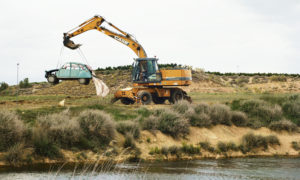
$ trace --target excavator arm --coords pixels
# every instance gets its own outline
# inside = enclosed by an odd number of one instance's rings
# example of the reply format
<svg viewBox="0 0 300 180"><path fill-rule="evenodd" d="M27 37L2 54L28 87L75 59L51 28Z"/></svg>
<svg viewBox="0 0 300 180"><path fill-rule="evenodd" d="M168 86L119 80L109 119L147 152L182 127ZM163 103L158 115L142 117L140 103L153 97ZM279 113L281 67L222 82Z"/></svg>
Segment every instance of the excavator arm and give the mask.
<svg viewBox="0 0 300 180"><path fill-rule="evenodd" d="M94 17L88 20L81 24L77 27L64 34L64 38L63 45L71 49L75 49L79 48L82 44L76 44L72 41L70 39L80 34L90 30L95 29L101 32L118 41L132 49L139 58L144 58L148 57L143 47L139 44L137 40L136 40L129 34L121 30L115 26L111 23L107 22L108 24L120 33L117 33L105 28L104 26L100 26L106 21L103 17L99 16L94 16Z"/></svg>

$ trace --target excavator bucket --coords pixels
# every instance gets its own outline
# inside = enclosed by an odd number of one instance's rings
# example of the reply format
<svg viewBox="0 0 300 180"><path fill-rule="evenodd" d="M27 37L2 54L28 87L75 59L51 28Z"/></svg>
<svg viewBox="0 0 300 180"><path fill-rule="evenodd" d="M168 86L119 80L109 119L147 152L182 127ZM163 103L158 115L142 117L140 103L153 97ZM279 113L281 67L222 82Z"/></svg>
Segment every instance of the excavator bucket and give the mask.
<svg viewBox="0 0 300 180"><path fill-rule="evenodd" d="M63 42L64 46L74 50L80 47L82 45L80 44L75 44L72 40L71 41L69 37L64 35L64 41Z"/></svg>

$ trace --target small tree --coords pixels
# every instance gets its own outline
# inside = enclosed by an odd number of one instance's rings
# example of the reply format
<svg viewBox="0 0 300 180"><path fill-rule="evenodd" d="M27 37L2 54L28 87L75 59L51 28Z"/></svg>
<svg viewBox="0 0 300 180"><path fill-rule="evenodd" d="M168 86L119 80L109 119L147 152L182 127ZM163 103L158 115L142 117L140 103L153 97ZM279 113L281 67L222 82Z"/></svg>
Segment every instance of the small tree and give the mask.
<svg viewBox="0 0 300 180"><path fill-rule="evenodd" d="M2 91L8 88L9 86L7 83L3 82L0 84L0 91Z"/></svg>
<svg viewBox="0 0 300 180"><path fill-rule="evenodd" d="M29 83L29 79L27 78L26 78L22 81L20 81L19 86L21 88L29 88L33 86Z"/></svg>

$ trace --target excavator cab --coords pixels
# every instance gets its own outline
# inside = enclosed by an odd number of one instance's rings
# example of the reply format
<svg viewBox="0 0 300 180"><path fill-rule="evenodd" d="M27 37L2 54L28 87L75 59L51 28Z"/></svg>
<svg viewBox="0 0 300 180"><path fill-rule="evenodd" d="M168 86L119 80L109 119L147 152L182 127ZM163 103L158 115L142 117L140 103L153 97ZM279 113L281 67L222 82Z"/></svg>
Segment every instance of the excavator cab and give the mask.
<svg viewBox="0 0 300 180"><path fill-rule="evenodd" d="M133 69L132 76L133 82L138 83L145 83L160 82L161 80L161 74L159 71L159 69L157 63L158 59L154 58L136 58L135 61L133 65Z"/></svg>

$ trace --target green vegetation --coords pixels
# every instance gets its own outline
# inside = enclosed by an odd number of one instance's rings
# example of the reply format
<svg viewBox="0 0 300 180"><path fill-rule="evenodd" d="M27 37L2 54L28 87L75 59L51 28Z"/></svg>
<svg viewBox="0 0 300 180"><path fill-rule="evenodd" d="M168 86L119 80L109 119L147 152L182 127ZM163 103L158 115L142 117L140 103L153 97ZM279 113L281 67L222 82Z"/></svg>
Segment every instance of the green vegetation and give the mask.
<svg viewBox="0 0 300 180"><path fill-rule="evenodd" d="M299 151L300 149L300 142L292 141L291 144L292 148L297 151Z"/></svg>
<svg viewBox="0 0 300 180"><path fill-rule="evenodd" d="M140 128L139 124L133 121L128 120L126 121L122 121L118 123L116 127L117 131L124 135L128 133L131 134L132 134L132 136L136 139L140 137Z"/></svg>
<svg viewBox="0 0 300 180"><path fill-rule="evenodd" d="M239 147L242 152L245 153L252 151L258 148L262 148L265 150L267 150L269 145L280 145L279 139L275 136L273 135L267 136L255 135L252 133L248 133L242 137L242 142L240 146Z"/></svg>
<svg viewBox="0 0 300 180"><path fill-rule="evenodd" d="M3 82L1 82L0 85L0 92L3 91L9 87L9 85L7 83Z"/></svg>
<svg viewBox="0 0 300 180"><path fill-rule="evenodd" d="M298 131L298 129L297 125L296 125L292 122L288 120L284 119L276 122L272 122L269 126L270 129L274 131L281 131L296 132Z"/></svg>
<svg viewBox="0 0 300 180"><path fill-rule="evenodd" d="M132 149L136 148L135 142L132 134L131 133L127 133L125 136L124 146L123 144L124 148L132 148Z"/></svg>
<svg viewBox="0 0 300 180"><path fill-rule="evenodd" d="M13 165L17 163L22 161L24 159L22 158L24 151L23 153L24 149L24 144L20 143L18 143L9 148L7 152L4 157L5 160L11 164L13 164Z"/></svg>
<svg viewBox="0 0 300 180"><path fill-rule="evenodd" d="M19 87L22 88L29 88L33 86L29 83L29 79L27 78L25 78L25 79L19 82Z"/></svg>
<svg viewBox="0 0 300 180"><path fill-rule="evenodd" d="M210 142L206 141L202 142L199 142L200 147L205 150L212 153L215 152L215 148L212 146L211 146Z"/></svg>

